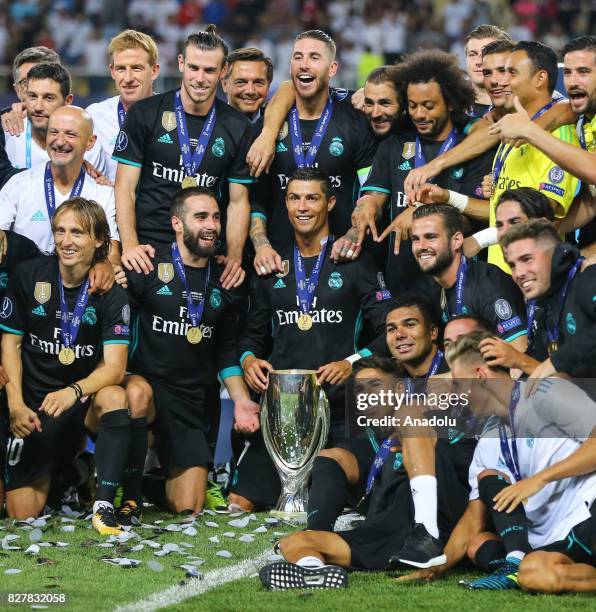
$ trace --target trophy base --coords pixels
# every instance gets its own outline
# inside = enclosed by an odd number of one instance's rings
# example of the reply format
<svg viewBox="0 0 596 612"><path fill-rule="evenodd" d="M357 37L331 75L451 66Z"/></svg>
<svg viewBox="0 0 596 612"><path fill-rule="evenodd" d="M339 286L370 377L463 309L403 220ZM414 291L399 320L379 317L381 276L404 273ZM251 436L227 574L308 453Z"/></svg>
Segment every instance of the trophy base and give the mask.
<svg viewBox="0 0 596 612"><path fill-rule="evenodd" d="M278 510L271 510L270 515L275 518L298 524L306 524L307 520L307 512L294 512Z"/></svg>

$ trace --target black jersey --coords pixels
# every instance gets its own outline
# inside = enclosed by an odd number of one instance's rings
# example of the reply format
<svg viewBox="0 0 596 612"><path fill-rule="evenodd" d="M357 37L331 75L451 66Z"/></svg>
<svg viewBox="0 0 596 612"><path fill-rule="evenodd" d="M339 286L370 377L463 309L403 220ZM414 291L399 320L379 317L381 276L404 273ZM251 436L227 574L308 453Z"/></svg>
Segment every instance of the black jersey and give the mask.
<svg viewBox="0 0 596 612"><path fill-rule="evenodd" d="M377 147L367 121L363 114L345 102L335 104L329 124L313 165L328 174L333 194L337 199L336 204L330 215L331 231L339 237L351 227L351 214L360 189L359 177L367 174ZM285 197L288 182L297 167L293 151L288 121L286 120L278 137L275 156L269 172L260 177L255 191L252 214L264 217L268 224L268 236L273 246L279 253L293 243L293 232L288 219ZM308 151L318 120L299 120L304 152Z"/></svg>
<svg viewBox="0 0 596 612"><path fill-rule="evenodd" d="M380 144L372 166L370 174L362 190L386 193L390 199L384 218L385 222L389 222L406 209L407 203L404 188L404 182L408 174L415 166L416 131L412 131L401 135L390 135ZM475 198L482 198L481 184L484 176L490 173L494 152L490 151L456 167L445 170L433 180L437 185ZM394 234L392 233L388 242L388 251L386 269L387 282L390 290L397 295L410 289L412 284L420 273L411 251L411 241L402 242L399 255L394 255ZM438 156L443 141L432 141L421 138L422 150L426 160L430 161Z"/></svg>
<svg viewBox="0 0 596 612"><path fill-rule="evenodd" d="M537 306L528 349L528 353L536 359L543 361L548 358L548 329L558 328L558 350L549 356L557 371L564 372L576 378L596 378L596 266L587 266L583 272L578 272L570 284L561 310L561 294L569 272L579 256L579 251L566 243L557 246L553 254L551 269L551 288L547 295L537 300Z"/></svg>
<svg viewBox="0 0 596 612"><path fill-rule="evenodd" d="M170 250L163 247L157 251L154 260L154 270L147 275L127 270L128 289L134 313L133 334L128 370L136 374L191 390L207 385L217 384L217 373L224 379L229 376L242 374L238 361L237 347L238 327L238 310L242 297L241 289L226 290L222 286L219 279L224 268L212 259L210 265L210 276L201 323L202 340L197 344L189 344L185 334L191 326L187 311L187 300L183 282L176 273ZM184 267L194 301L198 302L204 299L207 268Z"/></svg>
<svg viewBox="0 0 596 612"><path fill-rule="evenodd" d="M10 230L4 230L7 242L7 250L5 255L0 263L0 299L4 296L7 289L10 277L17 264L37 256L45 257L37 248L34 242L28 238Z"/></svg>
<svg viewBox="0 0 596 612"><path fill-rule="evenodd" d="M181 183L185 176L177 130L174 109L174 98L176 89L163 94L152 96L136 103L128 111L124 125L116 141L113 157L116 161L142 168L135 204L137 231L141 243L163 244L170 243L174 238L169 212L169 205L173 196L181 187ZM241 113L216 98L216 121L204 157L195 177L199 186L207 187L217 193L222 215L222 227L225 231L225 216L228 199L227 181L249 185L253 182L246 163L246 156L254 135L253 128L249 120ZM185 113L192 153L196 148L206 117Z"/></svg>
<svg viewBox="0 0 596 612"><path fill-rule="evenodd" d="M95 369L102 355L104 344L129 344L129 323L130 311L125 291L117 285L103 295L90 295L73 349L77 359L70 365L62 365L58 359L58 353L64 345L61 340L60 315L60 298L58 286L58 260L54 255L30 260L18 265L12 274L7 294L3 299L0 311L0 329L7 333L23 335L22 349L23 377L23 396L26 404L33 410L37 410L46 394L65 387L73 382L86 377ZM76 288L64 288L70 319L80 288Z"/></svg>

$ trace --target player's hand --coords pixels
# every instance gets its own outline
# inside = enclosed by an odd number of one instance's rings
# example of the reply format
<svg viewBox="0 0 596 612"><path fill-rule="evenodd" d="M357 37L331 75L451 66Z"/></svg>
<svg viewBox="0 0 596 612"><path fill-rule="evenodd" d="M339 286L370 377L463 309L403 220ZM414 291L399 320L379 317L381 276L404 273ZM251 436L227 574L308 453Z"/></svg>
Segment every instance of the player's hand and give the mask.
<svg viewBox="0 0 596 612"><path fill-rule="evenodd" d="M26 115L26 109L24 103L18 102L12 104L11 111L1 114L1 122L3 130L14 136L19 136L24 130L24 122Z"/></svg>
<svg viewBox="0 0 596 612"><path fill-rule="evenodd" d="M484 199L490 199L492 192L493 178L491 174L489 174L484 176L481 185L482 194Z"/></svg>
<svg viewBox="0 0 596 612"><path fill-rule="evenodd" d="M125 289L128 287L126 274L122 266L118 265L113 265L114 279L117 284L121 286Z"/></svg>
<svg viewBox="0 0 596 612"><path fill-rule="evenodd" d="M256 249L254 261L253 265L256 272L259 276L266 276L275 272L283 272L283 265L281 257L270 244L264 244Z"/></svg>
<svg viewBox="0 0 596 612"><path fill-rule="evenodd" d="M420 167L410 170L404 181L404 192L406 195L408 201L412 202L413 201L414 192L420 188L430 180L440 174L441 170L435 159Z"/></svg>
<svg viewBox="0 0 596 612"><path fill-rule="evenodd" d="M246 273L241 266L241 261L227 256L219 255L217 258L217 262L225 266L223 271L220 277L220 281L224 289L228 289L235 288L241 285L244 281Z"/></svg>
<svg viewBox="0 0 596 612"><path fill-rule="evenodd" d="M539 473L522 480L501 490L493 499L495 503L493 507L496 511L511 513L520 503L524 504L527 503L528 498L534 495L538 492L547 484Z"/></svg>
<svg viewBox="0 0 596 612"><path fill-rule="evenodd" d="M507 114L498 121L489 127L489 134L498 136L503 140L511 141L524 138L532 123L531 118L521 104L518 97L514 96L513 101L516 112Z"/></svg>
<svg viewBox="0 0 596 612"><path fill-rule="evenodd" d="M148 274L154 269L152 261L151 261L155 255L155 250L153 246L149 244L142 245L138 244L137 245L123 248L121 259L124 266L129 270L133 270L138 273Z"/></svg>
<svg viewBox="0 0 596 612"><path fill-rule="evenodd" d="M88 292L91 294L97 294L102 295L108 292L112 287L115 281L115 276L114 269L111 263L107 261L101 261L103 262L98 262L92 266L89 272L89 277L90 283Z"/></svg>
<svg viewBox="0 0 596 612"><path fill-rule="evenodd" d="M268 373L274 370L273 366L267 361L262 359L258 359L252 355L248 355L241 363L244 374L244 378L249 387L260 394L266 390L268 383Z"/></svg>
<svg viewBox="0 0 596 612"><path fill-rule="evenodd" d="M527 399L532 396L536 391L542 379L545 378L556 375L557 372L553 365L551 360L548 358L534 369L529 378L526 385L526 391L525 395Z"/></svg>
<svg viewBox="0 0 596 612"><path fill-rule="evenodd" d="M10 408L10 429L14 436L18 438L25 438L34 431L42 432L40 420L36 413L24 404L22 405L14 409Z"/></svg>
<svg viewBox="0 0 596 612"><path fill-rule="evenodd" d="M378 239L378 235L376 225L377 209L376 205L370 196L361 196L357 201L351 217L352 226L358 230L357 244L361 245L367 233L370 233L375 241Z"/></svg>
<svg viewBox="0 0 596 612"><path fill-rule="evenodd" d="M334 241L330 257L335 263L350 261L357 259L362 250L361 244L358 244L358 237L359 231L354 226L348 230L344 236Z"/></svg>
<svg viewBox="0 0 596 612"><path fill-rule="evenodd" d="M0 230L0 265L3 261L6 255L8 247L8 242L7 238L6 233L4 230Z"/></svg>
<svg viewBox="0 0 596 612"><path fill-rule="evenodd" d="M471 258L477 255L481 250L480 246L476 240L473 236L468 236L470 237L465 238L463 244L463 250L466 257Z"/></svg>
<svg viewBox="0 0 596 612"><path fill-rule="evenodd" d="M244 434L251 434L255 432L259 429L260 425L259 413L260 409L258 404L250 399L243 400L234 402L234 430Z"/></svg>
<svg viewBox="0 0 596 612"><path fill-rule="evenodd" d="M449 191L437 185L429 183L426 183L412 192L412 199L408 199L408 205L415 207L420 204L447 204L449 199Z"/></svg>
<svg viewBox="0 0 596 612"><path fill-rule="evenodd" d="M257 137L251 146L247 154L246 161L249 167L250 174L258 178L264 171L268 171L275 156L276 134L270 134L266 130L262 130L261 134Z"/></svg>
<svg viewBox="0 0 596 612"><path fill-rule="evenodd" d="M411 572L398 577L395 581L399 582L426 581L434 580L443 576L444 570L440 570L440 566L427 569L423 569Z"/></svg>
<svg viewBox="0 0 596 612"><path fill-rule="evenodd" d="M316 373L318 382L321 386L326 383L337 385L341 384L349 378L352 372L352 364L346 360L342 360L329 363L319 367Z"/></svg>
<svg viewBox="0 0 596 612"><path fill-rule="evenodd" d="M83 160L86 172L99 184L105 186L113 187L115 185L104 175L93 165L87 160Z"/></svg>
<svg viewBox="0 0 596 612"><path fill-rule="evenodd" d="M363 111L364 107L364 88L360 88L354 92L351 98L351 104L356 110Z"/></svg>
<svg viewBox="0 0 596 612"><path fill-rule="evenodd" d="M386 228L379 238L379 243L393 232L395 233L394 250L395 255L399 254L401 244L402 240L407 240L410 236L412 223L412 219L415 208L409 207L399 214Z"/></svg>
<svg viewBox="0 0 596 612"><path fill-rule="evenodd" d="M492 337L481 341L479 348L483 359L491 366L500 366L508 369L517 368L522 369L524 354L517 350L509 343L497 337Z"/></svg>
<svg viewBox="0 0 596 612"><path fill-rule="evenodd" d="M77 402L77 395L74 389L67 387L66 388L47 394L44 399L40 407L40 411L44 412L53 418L57 418L72 407Z"/></svg>

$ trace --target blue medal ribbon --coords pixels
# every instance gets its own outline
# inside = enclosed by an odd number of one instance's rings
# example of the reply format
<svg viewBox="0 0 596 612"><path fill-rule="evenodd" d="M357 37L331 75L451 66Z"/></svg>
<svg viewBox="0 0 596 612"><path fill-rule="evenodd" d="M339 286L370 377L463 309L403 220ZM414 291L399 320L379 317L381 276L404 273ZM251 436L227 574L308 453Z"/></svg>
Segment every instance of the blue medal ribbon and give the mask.
<svg viewBox="0 0 596 612"><path fill-rule="evenodd" d="M126 116L126 112L122 103L120 99L118 102L117 110L117 114L119 126L120 130L122 130L125 122Z"/></svg>
<svg viewBox="0 0 596 612"><path fill-rule="evenodd" d="M532 342L533 334L533 327L537 305L536 301L537 300L533 299L528 301L526 305L527 323L527 337L528 345Z"/></svg>
<svg viewBox="0 0 596 612"><path fill-rule="evenodd" d="M432 362L430 367L425 377L424 390L426 392L428 381L428 379L436 374L443 360L444 355L442 351L438 350L435 355ZM406 390L406 392L410 393L410 394L414 392L414 386L413 381L411 377L407 377L404 379Z"/></svg>
<svg viewBox="0 0 596 612"><path fill-rule="evenodd" d="M90 282L88 277L81 287L78 294L73 312L71 317L69 317L68 305L65 296L64 289L60 272L58 272L58 283L60 298L60 316L61 338L62 342L65 347L70 349L75 343L80 328L81 322L89 297L88 291Z"/></svg>
<svg viewBox="0 0 596 612"><path fill-rule="evenodd" d="M296 244L294 244L294 267L297 291L297 296L301 314L308 314L312 308L314 297L318 283L320 273L323 266L327 249L332 241L332 236L328 236L324 241L321 251L313 268L309 277L307 279L303 258Z"/></svg>
<svg viewBox="0 0 596 612"><path fill-rule="evenodd" d="M567 294L571 282L579 270L584 259L584 257L580 257L570 269L566 280L559 297L559 309L555 321L555 325L551 328L547 323L547 338L550 344L558 342L561 316L562 315Z"/></svg>
<svg viewBox="0 0 596 612"><path fill-rule="evenodd" d="M298 111L294 104L288 116L291 136L292 147L297 168L313 167L317 153L330 123L331 118L333 111L333 100L329 97L322 114L317 123L312 139L311 143L305 156L303 149L303 143L299 120Z"/></svg>
<svg viewBox="0 0 596 612"><path fill-rule="evenodd" d="M32 162L32 130L31 121L29 120L27 121L26 132L26 168L31 168Z"/></svg>
<svg viewBox="0 0 596 612"><path fill-rule="evenodd" d="M455 315L459 315L463 314L464 304L464 293L467 268L467 258L462 254L460 264L459 263L456 279L456 310ZM448 298L445 291L445 304L447 320L450 319L449 307L448 302Z"/></svg>
<svg viewBox="0 0 596 612"><path fill-rule="evenodd" d="M44 176L44 188L46 205L49 219L52 220L55 213L56 206L55 201L54 180L51 171L51 162L47 162L46 164ZM83 165L74 184L69 197L71 198L79 196L82 191L85 179L85 170Z"/></svg>
<svg viewBox="0 0 596 612"><path fill-rule="evenodd" d="M216 117L216 105L214 101L204 123L195 151L191 157L190 141L184 109L182 104L180 90L175 93L174 109L176 116L177 131L183 164L186 176L192 177L196 174L200 167L215 125Z"/></svg>
<svg viewBox="0 0 596 612"><path fill-rule="evenodd" d="M187 300L187 311L193 328L198 328L202 318L210 277L210 263L208 263L205 280L205 286L203 292L203 298L198 303L193 300L190 287L186 276L183 262L176 242L173 242L171 249L172 258L175 269L184 286Z"/></svg>
<svg viewBox="0 0 596 612"><path fill-rule="evenodd" d="M457 143L459 139L459 135L458 130L454 127L448 135L446 140L442 143L437 155L437 157L453 148ZM427 163L422 148L422 143L419 135L416 136L415 155L415 169L423 166ZM435 181L427 181L431 183Z"/></svg>
<svg viewBox="0 0 596 612"><path fill-rule="evenodd" d="M505 423L502 420L499 426L499 433L501 453L506 464L510 472L514 477L517 483L523 479L520 472L517 447L517 441L514 422L514 414L521 395L519 380L514 383L510 400L508 412L509 412L509 422L512 434L511 449L509 445L509 440Z"/></svg>
<svg viewBox="0 0 596 612"><path fill-rule="evenodd" d="M500 174L507 157L513 148L513 145L508 145L501 143L495 157L492 176L493 180L493 190L496 190ZM546 113L552 106L558 102L558 100L551 100L534 114L530 120L534 121Z"/></svg>

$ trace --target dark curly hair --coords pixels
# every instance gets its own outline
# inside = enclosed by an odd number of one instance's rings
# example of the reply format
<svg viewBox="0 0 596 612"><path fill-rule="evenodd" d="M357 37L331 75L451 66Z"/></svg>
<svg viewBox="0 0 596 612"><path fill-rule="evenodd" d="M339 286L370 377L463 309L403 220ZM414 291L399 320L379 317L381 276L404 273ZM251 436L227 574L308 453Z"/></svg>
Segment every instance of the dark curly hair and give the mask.
<svg viewBox="0 0 596 612"><path fill-rule="evenodd" d="M434 81L439 85L446 106L450 109L452 122L459 127L465 126L469 120L468 113L475 101L475 94L472 84L460 68L454 55L439 50L426 50L416 52L408 56L397 68L398 74L396 80L399 84L398 93L400 108L408 109L407 89L410 84L428 83Z"/></svg>

